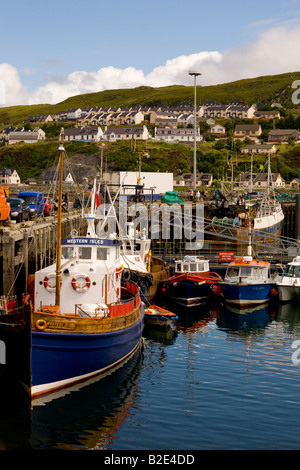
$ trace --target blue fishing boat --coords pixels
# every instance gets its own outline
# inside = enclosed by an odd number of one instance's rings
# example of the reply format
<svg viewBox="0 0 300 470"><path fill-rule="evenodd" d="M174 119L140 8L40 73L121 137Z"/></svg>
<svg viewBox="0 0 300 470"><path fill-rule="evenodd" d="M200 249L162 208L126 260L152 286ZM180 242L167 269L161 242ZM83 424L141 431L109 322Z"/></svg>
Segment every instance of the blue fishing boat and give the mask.
<svg viewBox="0 0 300 470"><path fill-rule="evenodd" d="M166 295L168 299L172 300L187 306L194 306L208 301L212 294L212 288L222 280L218 273L210 272L209 267L209 261L195 256L186 256L181 260L175 260L175 274L163 283L162 292Z"/></svg>
<svg viewBox="0 0 300 470"><path fill-rule="evenodd" d="M265 261L254 260L251 255L251 245L247 256L241 258L237 258L228 265L223 282L219 283L217 293L222 295L224 300L229 303L240 307L253 306L266 303L277 293L274 287L274 280L271 275L270 270L270 263Z"/></svg>
<svg viewBox="0 0 300 470"><path fill-rule="evenodd" d="M121 271L120 246L122 242L115 237L98 238L95 231L95 198L91 196L91 211L84 216L87 222L87 235L61 239L60 225L58 221L57 246L57 263L35 272L31 295L33 305L27 324L30 352L30 381L28 385L30 397L34 398L89 379L94 376L103 374L119 365L133 354L141 343L144 319L144 310L137 284L131 282L121 283ZM61 169L64 151L62 131L62 140L59 148ZM58 220L61 216L61 205L59 205ZM61 195L61 178L60 180L60 197Z"/></svg>

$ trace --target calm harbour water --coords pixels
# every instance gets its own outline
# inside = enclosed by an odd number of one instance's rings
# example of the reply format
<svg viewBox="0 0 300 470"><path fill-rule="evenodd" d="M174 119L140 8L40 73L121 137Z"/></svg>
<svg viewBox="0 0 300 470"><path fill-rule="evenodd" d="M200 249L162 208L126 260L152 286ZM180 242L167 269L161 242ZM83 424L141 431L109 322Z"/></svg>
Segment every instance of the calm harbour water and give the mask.
<svg viewBox="0 0 300 470"><path fill-rule="evenodd" d="M127 363L111 374L88 385L51 398L46 402L39 401L31 411L18 395L6 395L0 405L0 448L11 450L83 449L124 450L261 450L291 450L300 448L300 406L299 402L300 380L300 364L293 363L292 356L297 351L292 348L293 341L300 339L300 306L287 305L283 306L269 306L240 314L222 307L202 306L187 312L182 308L178 309L179 319L174 323L172 331L164 334L146 330L142 347Z"/></svg>

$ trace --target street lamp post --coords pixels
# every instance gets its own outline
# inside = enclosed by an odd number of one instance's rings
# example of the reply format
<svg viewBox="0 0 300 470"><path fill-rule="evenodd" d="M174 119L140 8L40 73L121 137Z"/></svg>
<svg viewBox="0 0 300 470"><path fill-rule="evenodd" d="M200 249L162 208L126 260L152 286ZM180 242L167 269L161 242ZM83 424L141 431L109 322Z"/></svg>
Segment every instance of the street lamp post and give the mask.
<svg viewBox="0 0 300 470"><path fill-rule="evenodd" d="M194 195L195 197L196 185L196 175L197 167L196 169L197 164L196 159L196 137L197 133L196 124L196 77L201 75L201 72L192 70L188 71L189 75L194 76L194 164L193 181L193 185Z"/></svg>

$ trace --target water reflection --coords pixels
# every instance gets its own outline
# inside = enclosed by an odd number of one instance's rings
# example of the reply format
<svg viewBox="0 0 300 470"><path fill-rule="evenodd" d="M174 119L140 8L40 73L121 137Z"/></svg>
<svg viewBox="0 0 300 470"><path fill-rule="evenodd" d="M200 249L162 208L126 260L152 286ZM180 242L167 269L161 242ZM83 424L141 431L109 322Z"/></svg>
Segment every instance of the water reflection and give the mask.
<svg viewBox="0 0 300 470"><path fill-rule="evenodd" d="M32 446L37 450L41 444L43 449L51 448L68 450L77 449L96 449L100 450L109 449L117 431L123 424L130 412L143 360L143 355L140 349L127 363L105 377L94 381L87 386L79 387L73 387L69 393L55 398L44 406L36 401L32 411Z"/></svg>
<svg viewBox="0 0 300 470"><path fill-rule="evenodd" d="M298 447L297 434L298 424L296 411L299 382L298 369L291 363L291 344L293 337L300 337L300 306L292 304L280 305L271 304L251 309L236 309L228 306L208 304L185 308L179 305L165 306L179 316L168 332L144 330L144 346L127 363L111 374L88 385L72 388L66 393L51 394L48 399L36 401L31 410L24 394L17 395L17 387L10 388L0 387L0 449L16 450L29 449L126 449L130 448L151 449L158 445L165 449L171 449L178 436L178 427L183 430L179 448L216 448L216 443L223 448L235 447L237 441L241 448L248 448L253 442L253 449L262 446L272 448L277 445L279 427L287 432L285 446ZM209 405L199 408L199 400ZM242 433L244 425L250 432Z"/></svg>
<svg viewBox="0 0 300 470"><path fill-rule="evenodd" d="M148 327L145 327L143 331L143 336L147 339L153 340L154 341L158 343L162 343L166 345L170 344L170 345L174 343L175 342L178 335L178 331L174 330L173 326L169 326L168 328L162 330Z"/></svg>
<svg viewBox="0 0 300 470"><path fill-rule="evenodd" d="M261 330L265 328L271 322L275 315L272 311L270 305L259 306L251 308L241 309L227 305L222 307L221 313L217 320L217 325L221 328L230 330L235 331L240 331L245 333L250 332Z"/></svg>
<svg viewBox="0 0 300 470"><path fill-rule="evenodd" d="M208 302L201 305L187 307L182 305L175 302L168 301L166 308L176 314L178 318L174 323L174 326L177 331L188 332L196 331L200 329L205 329L209 323L213 321L220 313L220 308L214 304Z"/></svg>
<svg viewBox="0 0 300 470"><path fill-rule="evenodd" d="M123 424L130 411L143 361L142 346L127 362L116 370L101 379L95 379L67 390L51 394L45 397L34 401L31 407L28 400L21 396L19 387L14 384L8 385L5 394L3 387L1 391L0 422L0 448L9 450L48 449L108 449L115 437L115 433Z"/></svg>
<svg viewBox="0 0 300 470"><path fill-rule="evenodd" d="M283 327L289 332L291 332L295 335L300 335L300 303L289 303L287 304L282 304L278 306L276 314L276 320L282 323Z"/></svg>

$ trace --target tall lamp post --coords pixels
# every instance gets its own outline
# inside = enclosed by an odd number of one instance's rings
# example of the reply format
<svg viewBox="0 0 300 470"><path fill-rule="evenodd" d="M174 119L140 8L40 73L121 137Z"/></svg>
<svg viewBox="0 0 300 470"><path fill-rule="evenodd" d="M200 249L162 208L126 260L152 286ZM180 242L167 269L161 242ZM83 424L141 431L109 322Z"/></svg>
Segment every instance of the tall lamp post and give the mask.
<svg viewBox="0 0 300 470"><path fill-rule="evenodd" d="M193 186L194 194L195 196L196 186L196 170L197 172L196 165L197 167L196 158L196 137L197 133L196 124L196 78L201 75L201 72L193 70L189 70L191 71L188 71L189 75L194 76L194 163L193 182Z"/></svg>

